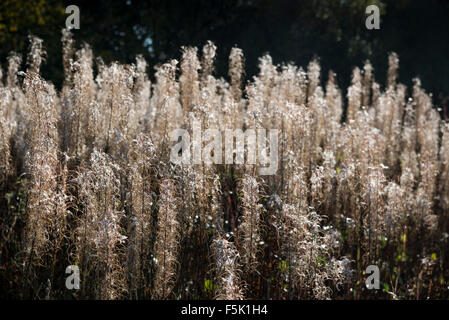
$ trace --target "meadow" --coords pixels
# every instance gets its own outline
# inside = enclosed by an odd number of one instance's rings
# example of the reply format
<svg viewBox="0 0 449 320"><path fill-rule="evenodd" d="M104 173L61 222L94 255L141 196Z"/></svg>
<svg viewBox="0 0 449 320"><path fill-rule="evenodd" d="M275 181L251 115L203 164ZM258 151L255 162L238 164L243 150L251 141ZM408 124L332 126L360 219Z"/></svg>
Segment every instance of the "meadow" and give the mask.
<svg viewBox="0 0 449 320"><path fill-rule="evenodd" d="M245 55L237 46L229 53L229 71L226 78L214 77L215 44L208 42L202 48L182 47L180 61L173 60L151 67L138 55L134 64L106 63L85 44L78 47L68 30L62 31L64 82L60 90L39 74L46 55L43 41L30 36L30 51L23 63L20 55L11 52L0 81L0 297L6 299L426 299L449 299L449 124L443 120L418 78L411 89L398 82L399 57L391 52L386 81L376 82L370 62L354 68L350 87L340 89L333 72L323 76L316 58L303 68L290 64L274 65L269 54L259 58L259 73L245 84ZM179 127L193 133L196 119L203 129L279 130L277 154L278 164L275 174L260 175L261 162L225 163L173 163L169 158L174 142L169 134ZM380 289L366 288L366 268L372 264L380 269ZM79 289L66 289L66 267L78 266L81 280ZM244 146L246 161L249 150Z"/></svg>

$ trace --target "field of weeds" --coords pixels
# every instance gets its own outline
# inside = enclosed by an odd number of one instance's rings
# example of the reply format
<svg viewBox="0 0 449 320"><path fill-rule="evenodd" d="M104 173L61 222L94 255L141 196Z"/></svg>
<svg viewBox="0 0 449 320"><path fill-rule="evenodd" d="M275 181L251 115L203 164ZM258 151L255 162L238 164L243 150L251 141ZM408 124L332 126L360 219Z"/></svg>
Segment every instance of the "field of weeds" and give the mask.
<svg viewBox="0 0 449 320"><path fill-rule="evenodd" d="M0 82L0 280L1 298L37 299L447 299L449 274L449 125L445 123L417 78L410 89L397 82L399 58L392 52L385 84L374 79L370 62L353 69L351 87L340 90L333 74L321 75L319 62L313 59L305 69L289 64L274 66L269 55L259 58L260 73L244 84L244 53L236 47L230 52L228 79L214 77L214 62L217 48L210 41L198 52L197 48L183 47L181 59L150 67L140 56L133 65L106 64L86 45L77 51L70 32L63 31L64 84L59 91L39 74L45 55L42 40L32 37L24 71L20 56L12 52ZM256 158L249 138L240 141L238 133L258 132L262 129L277 133L277 144L258 143ZM224 151L206 147L211 139L207 130L238 132L227 142L236 147ZM200 131L200 143L172 151L178 140L172 133L181 129L190 134ZM379 268L379 289L366 287L369 265ZM73 269L79 270L80 289L65 286ZM268 155L276 161L274 173L262 174ZM174 162L172 157L190 155L194 160ZM226 145L225 137L216 134L218 146ZM154 78L146 72L155 69Z"/></svg>

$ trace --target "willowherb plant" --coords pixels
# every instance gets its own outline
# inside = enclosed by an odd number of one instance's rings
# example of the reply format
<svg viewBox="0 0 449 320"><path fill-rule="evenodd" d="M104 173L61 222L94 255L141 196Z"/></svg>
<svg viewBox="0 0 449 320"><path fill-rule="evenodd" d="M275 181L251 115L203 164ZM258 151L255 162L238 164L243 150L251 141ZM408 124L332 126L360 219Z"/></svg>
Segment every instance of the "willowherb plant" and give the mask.
<svg viewBox="0 0 449 320"><path fill-rule="evenodd" d="M93 76L92 62L93 58L91 49L87 45L75 53L76 61L70 59L69 64L69 69L71 82L65 84L64 89L64 108L62 114L62 121L63 125L62 130L63 137L62 148L67 151L70 156L80 158L93 148L96 135L99 133L95 131L94 121L91 110L95 108L92 105L96 89Z"/></svg>
<svg viewBox="0 0 449 320"><path fill-rule="evenodd" d="M199 59L197 48L183 47L180 62L173 60L154 66L154 83L149 80L147 61L139 55L133 64L105 63L85 44L78 49L69 30L62 31L64 82L60 93L39 75L45 56L42 40L31 36L26 72L22 72L20 55L11 53L6 73L0 76L0 230L3 236L0 245L0 284L7 297L27 298L166 299L237 298L286 299L443 298L447 296L448 262L445 252L449 239L449 130L417 78L410 92L398 80L399 56L390 53L386 86L376 82L370 61L354 68L349 89L340 89L333 71L323 80L318 58L311 61L305 70L290 63L275 65L268 54L259 59L259 73L244 85L244 57L242 49L234 48L230 51L228 79L215 77L214 63L218 50L212 42L205 43ZM235 150L244 150L243 164L214 164L207 160L221 155L211 148L211 136L196 133L207 129L253 131L275 129L280 133L278 149L257 143L257 152L278 154L278 170L270 176L256 176L259 163L251 164L249 144L257 142L247 134L243 146L234 136L218 141L234 150L223 158L234 161ZM173 129L185 129L190 135L192 163L170 164ZM378 265L390 292L368 290L364 287L367 265ZM81 290L69 293L63 285L67 263L78 265L83 278Z"/></svg>
<svg viewBox="0 0 449 320"><path fill-rule="evenodd" d="M8 65L6 82L6 86L9 87L13 87L17 86L18 82L17 74L19 70L22 60L21 56L16 53L12 52L8 57Z"/></svg>
<svg viewBox="0 0 449 320"><path fill-rule="evenodd" d="M442 208L446 211L446 215L448 214L449 204L449 124L446 123L441 126L442 136L440 154L440 160L441 158L440 167L440 178L439 176L440 183L439 187L440 201Z"/></svg>
<svg viewBox="0 0 449 320"><path fill-rule="evenodd" d="M153 297L157 299L167 299L172 295L173 287L176 276L177 266L177 258L179 246L179 226L177 220L177 204L175 192L175 187L172 180L166 179L161 182L157 228L157 233L154 251L154 260L156 265L156 269L153 293Z"/></svg>
<svg viewBox="0 0 449 320"><path fill-rule="evenodd" d="M242 215L242 220L239 226L239 239L242 255L242 263L245 271L253 272L257 270L258 263L259 259L258 255L263 242L261 238L261 216L263 213L263 205L259 203L260 196L259 189L259 184L255 177L246 174L240 183Z"/></svg>
<svg viewBox="0 0 449 320"><path fill-rule="evenodd" d="M71 33L69 29L63 29L62 32L61 43L62 41L62 48L64 74L65 78L64 77L65 85L70 85L70 84L72 80L72 72L71 67L72 69L73 56L75 52L74 47L74 43L72 31Z"/></svg>
<svg viewBox="0 0 449 320"><path fill-rule="evenodd" d="M110 156L94 149L89 160L90 169L85 169L78 174L76 181L79 187L78 195L83 212L78 221L76 232L76 258L84 272L98 281L98 285L83 290L93 289L93 294L96 299L115 299L121 297L125 292L125 281L124 270L122 261L124 253L121 247L127 237L123 233L120 223L123 213L120 209L119 198L120 182L116 175L120 169L112 160Z"/></svg>
<svg viewBox="0 0 449 320"><path fill-rule="evenodd" d="M180 67L181 71L181 75L179 79L181 97L181 101L182 107L184 112L190 112L194 106L198 105L199 99L199 70L202 68L197 55L197 49L188 47L183 49L182 59Z"/></svg>
<svg viewBox="0 0 449 320"><path fill-rule="evenodd" d="M29 38L30 42L30 49L29 54L27 58L27 63L28 67L27 72L32 72L38 74L40 73L40 68L42 63L45 59L46 52L43 49L43 40L34 36L30 36Z"/></svg>
<svg viewBox="0 0 449 320"><path fill-rule="evenodd" d="M10 91L0 86L0 188L3 190L7 181L8 177L11 173L11 150L10 141L12 133L13 128L8 118L7 113L7 108L12 98Z"/></svg>
<svg viewBox="0 0 449 320"><path fill-rule="evenodd" d="M202 50L201 72L202 82L207 82L209 74L211 76L214 69L214 62L216 55L216 46L210 41L208 41L204 46Z"/></svg>
<svg viewBox="0 0 449 320"><path fill-rule="evenodd" d="M244 298L240 282L239 271L238 267L239 253L232 243L225 239L221 238L217 238L213 242L211 246L214 258L214 265L218 286L216 295L216 299L221 300L239 300Z"/></svg>
<svg viewBox="0 0 449 320"><path fill-rule="evenodd" d="M339 245L335 238L327 234L323 235L324 231L333 231L329 229L321 229L320 222L321 218L317 213L313 211L301 213L294 205L284 204L282 210L282 220L279 225L281 231L282 243L283 261L281 269L284 274L285 280L293 290L297 292L298 298L305 298L326 299L330 297L331 289L324 283L328 280L332 280L339 283L343 278L343 270L331 267L326 261L334 249Z"/></svg>
<svg viewBox="0 0 449 320"><path fill-rule="evenodd" d="M242 79L244 71L244 66L243 53L241 49L236 47L231 49L231 52L229 58L229 75L231 79L231 88L234 99L238 102L240 100L242 93L241 91Z"/></svg>
<svg viewBox="0 0 449 320"><path fill-rule="evenodd" d="M182 107L179 101L179 97L180 85L176 79L177 66L178 62L177 60L173 60L158 67L157 66L155 75L156 81L154 85L153 93L150 102L152 107L151 112L150 124L148 128L155 137L160 145L160 149L164 148L168 142L168 134L174 129L178 127L178 116Z"/></svg>
<svg viewBox="0 0 449 320"><path fill-rule="evenodd" d="M25 165L26 171L29 176L29 181L27 207L27 216L24 239L26 255L25 267L29 269L34 260L38 260L48 253L48 249L57 241L58 235L52 233L63 232L65 221L65 212L57 209L60 197L64 197L58 189L58 141L56 105L58 103L56 93L53 88L40 78L37 73L28 72L24 81L24 89L28 106L29 118L26 135L26 146Z"/></svg>
<svg viewBox="0 0 449 320"><path fill-rule="evenodd" d="M152 186L151 175L152 167L155 157L155 149L151 141L147 136L140 134L134 141L130 150L129 159L131 159L129 176L131 181L130 201L132 214L129 220L128 233L129 238L128 249L128 272L130 279L130 296L133 298L138 298L139 289L145 285L145 274L149 272L150 264L149 260L151 247L150 239L154 233L152 211L155 196L151 190Z"/></svg>

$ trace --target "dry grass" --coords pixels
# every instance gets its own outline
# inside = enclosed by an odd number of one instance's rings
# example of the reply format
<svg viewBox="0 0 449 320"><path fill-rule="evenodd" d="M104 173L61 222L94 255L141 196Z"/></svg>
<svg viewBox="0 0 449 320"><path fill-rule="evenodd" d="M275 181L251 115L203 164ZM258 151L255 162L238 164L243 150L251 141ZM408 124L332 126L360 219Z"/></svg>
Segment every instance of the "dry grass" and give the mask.
<svg viewBox="0 0 449 320"><path fill-rule="evenodd" d="M145 60L139 56L133 65L104 64L87 45L76 51L70 32L63 31L64 84L60 92L38 74L45 57L42 41L32 36L26 72L20 72L21 57L13 52L10 56L5 77L0 80L0 284L3 297L34 299L193 299L204 298L324 299L335 298L356 299L379 298L416 299L448 297L449 159L449 124L444 123L418 79L410 90L397 82L399 58L390 54L386 88L375 81L371 64L367 61L362 68L355 68L345 100L332 71L323 87L319 62L311 61L306 70L289 64L275 67L269 55L259 58L260 73L243 86L244 58L241 49L233 48L229 58L229 81L214 77L214 62L217 48L208 41L199 58L197 48L183 48L181 62L174 60L155 67L155 83L150 83ZM179 127L191 133L200 126L204 129L279 129L279 165L275 175L261 177L257 173L262 164L174 164L170 162L170 132ZM381 271L381 291L369 290L365 287L365 270L368 265L378 265ZM81 290L65 289L66 266L77 264L81 271ZM199 156L198 149L193 149L192 157Z"/></svg>

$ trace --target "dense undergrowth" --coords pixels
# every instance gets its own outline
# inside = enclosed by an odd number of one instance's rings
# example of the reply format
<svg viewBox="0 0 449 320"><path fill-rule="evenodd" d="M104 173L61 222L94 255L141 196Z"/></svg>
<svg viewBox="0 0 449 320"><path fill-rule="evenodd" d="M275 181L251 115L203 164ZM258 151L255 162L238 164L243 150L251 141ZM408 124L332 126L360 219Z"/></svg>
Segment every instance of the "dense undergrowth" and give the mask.
<svg viewBox="0 0 449 320"><path fill-rule="evenodd" d="M45 55L41 40L32 37L25 71L20 71L21 57L14 53L10 55L5 75L0 77L0 296L4 298L37 299L294 299L447 299L449 295L448 221L449 213L449 125L444 123L417 79L412 89L396 82L399 60L394 53L390 55L386 86L382 86L374 80L370 63L353 70L352 82L345 100L331 72L323 88L318 60L311 61L306 70L290 64L275 66L268 55L259 59L260 73L249 82L243 85L244 59L241 49L233 48L229 58L229 80L214 78L215 45L207 42L199 56L196 48L182 48L181 62L174 60L155 67L154 84L148 79L146 62L139 56L133 65L104 64L100 57L95 60L88 44L76 51L70 32L64 31L62 36L65 80L60 92L38 74ZM279 164L276 174L263 176L256 171L262 164L174 164L170 161L171 131L180 127L192 133L193 119L200 121L203 129L279 129ZM81 289L69 291L65 286L68 265L77 265L81 273ZM380 290L367 290L365 270L371 264L380 268Z"/></svg>

